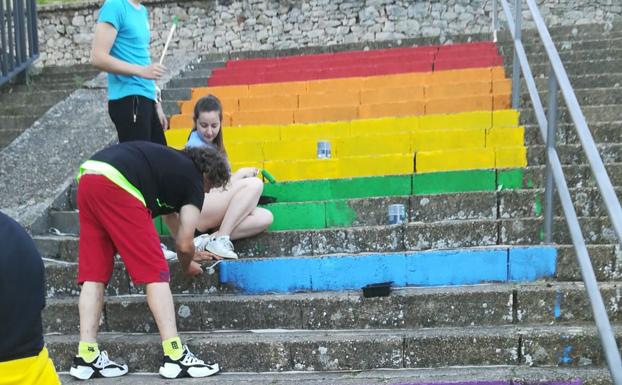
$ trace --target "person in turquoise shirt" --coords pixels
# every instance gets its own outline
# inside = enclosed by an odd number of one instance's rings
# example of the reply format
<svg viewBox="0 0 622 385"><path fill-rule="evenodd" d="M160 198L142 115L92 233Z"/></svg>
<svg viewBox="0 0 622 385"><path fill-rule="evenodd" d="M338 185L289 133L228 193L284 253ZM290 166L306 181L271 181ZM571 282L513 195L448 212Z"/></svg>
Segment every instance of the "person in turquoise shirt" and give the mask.
<svg viewBox="0 0 622 385"><path fill-rule="evenodd" d="M150 141L166 145L166 140L163 131L168 127L168 122L157 97L155 81L164 75L166 68L158 63L152 63L149 50L150 38L150 30L148 14L146 9L139 0L106 0L100 10L92 44L91 63L96 67L108 73L108 111L118 133L119 142L138 140Z"/></svg>

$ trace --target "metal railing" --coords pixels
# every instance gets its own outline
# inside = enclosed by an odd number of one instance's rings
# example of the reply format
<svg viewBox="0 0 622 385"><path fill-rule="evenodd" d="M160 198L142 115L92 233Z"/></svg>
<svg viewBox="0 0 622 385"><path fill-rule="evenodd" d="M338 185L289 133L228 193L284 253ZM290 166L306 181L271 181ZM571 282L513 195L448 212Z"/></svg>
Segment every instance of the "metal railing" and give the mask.
<svg viewBox="0 0 622 385"><path fill-rule="evenodd" d="M595 321L613 382L617 385L622 385L622 364L620 355L601 295L579 223L555 146L558 101L557 95L560 90L588 161L619 242L622 241L622 209L604 165L557 51L537 6L534 0L525 0L545 49L550 65L548 81L548 113L546 117L521 39L522 0L515 0L513 17L507 0L493 0L493 37L497 40L498 22L497 1L502 5L514 44L512 107L518 109L520 99L521 71L524 77L542 136L546 144L547 164L545 187L545 201L544 220L545 242L550 243L552 239L553 209L553 191L557 190L576 253L582 276L591 305Z"/></svg>
<svg viewBox="0 0 622 385"><path fill-rule="evenodd" d="M37 25L36 0L0 0L0 86L27 69L38 56L39 52L37 30Z"/></svg>

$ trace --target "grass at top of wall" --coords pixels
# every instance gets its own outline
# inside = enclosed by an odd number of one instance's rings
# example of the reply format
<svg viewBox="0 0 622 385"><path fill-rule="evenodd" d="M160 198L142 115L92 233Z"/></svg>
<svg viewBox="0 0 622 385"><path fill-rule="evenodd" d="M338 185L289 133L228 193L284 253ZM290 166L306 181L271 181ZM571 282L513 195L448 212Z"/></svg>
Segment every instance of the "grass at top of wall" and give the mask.
<svg viewBox="0 0 622 385"><path fill-rule="evenodd" d="M82 2L85 0L36 0L36 2L38 5L57 4L76 3Z"/></svg>

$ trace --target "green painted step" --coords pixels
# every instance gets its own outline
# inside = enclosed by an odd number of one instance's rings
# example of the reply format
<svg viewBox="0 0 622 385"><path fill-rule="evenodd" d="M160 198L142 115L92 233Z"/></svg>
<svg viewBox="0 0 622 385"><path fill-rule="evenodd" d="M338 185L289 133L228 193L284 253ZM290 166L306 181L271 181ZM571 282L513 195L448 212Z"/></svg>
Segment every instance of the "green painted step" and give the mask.
<svg viewBox="0 0 622 385"><path fill-rule="evenodd" d="M314 180L268 184L264 185L263 196L276 198L277 203L315 201L324 201L344 199L414 195L420 195L482 191L494 191L498 189L514 189L522 187L523 179L523 169L492 170L477 170L453 171L433 173L340 179Z"/></svg>
<svg viewBox="0 0 622 385"><path fill-rule="evenodd" d="M423 195L516 189L522 188L525 182L523 169L507 169L476 170L454 171L433 173L340 179L315 180L269 184L265 184L263 196L277 199L275 204L262 205L273 213L275 219L268 231L318 229L337 227L348 227L354 225L358 218L357 211L348 203L349 199L381 197L399 197ZM159 235L171 235L162 218L158 217L153 221Z"/></svg>

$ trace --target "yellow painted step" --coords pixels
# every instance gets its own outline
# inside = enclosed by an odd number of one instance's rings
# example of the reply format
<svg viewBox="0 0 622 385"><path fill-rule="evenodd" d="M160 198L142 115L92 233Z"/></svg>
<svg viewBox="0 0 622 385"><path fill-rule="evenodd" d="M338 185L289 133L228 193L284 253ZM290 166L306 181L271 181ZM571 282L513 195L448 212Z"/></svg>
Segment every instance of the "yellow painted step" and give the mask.
<svg viewBox="0 0 622 385"><path fill-rule="evenodd" d="M239 142L226 145L226 149L228 157L231 162L259 162L263 161L264 157L262 146L260 143L248 143Z"/></svg>
<svg viewBox="0 0 622 385"><path fill-rule="evenodd" d="M265 161L264 166L279 182L299 180L318 179L332 179L340 177L339 166L339 161L336 159L327 159L315 160L285 161Z"/></svg>
<svg viewBox="0 0 622 385"><path fill-rule="evenodd" d="M474 112L467 112L456 114L451 114L429 115L419 117L420 125L421 130L435 130L481 128L490 128L492 124L492 115L490 111L478 111Z"/></svg>
<svg viewBox="0 0 622 385"><path fill-rule="evenodd" d="M501 110L493 111L492 116L492 126L490 126L494 128L507 127L517 127L519 124L519 111L511 109L507 109L505 110Z"/></svg>
<svg viewBox="0 0 622 385"><path fill-rule="evenodd" d="M331 150L334 146L333 154L340 159L348 157L363 156L369 156L389 154L412 154L411 137L411 133L395 133L397 134L360 136L346 138L342 138L331 142Z"/></svg>
<svg viewBox="0 0 622 385"><path fill-rule="evenodd" d="M420 130L412 135L412 147L414 152L427 151L461 149L485 149L486 145L486 130L483 128L472 128L468 129L432 130Z"/></svg>
<svg viewBox="0 0 622 385"><path fill-rule="evenodd" d="M367 176L394 175L412 174L414 170L413 154L390 154L388 155L380 155L357 157L348 157L340 159L340 178L362 177Z"/></svg>
<svg viewBox="0 0 622 385"><path fill-rule="evenodd" d="M495 153L496 159L495 166L498 168L510 168L527 167L527 149L523 146L518 147L500 147L495 149Z"/></svg>
<svg viewBox="0 0 622 385"><path fill-rule="evenodd" d="M488 169L495 168L495 151L488 149L463 149L459 150L422 151L415 154L416 173L422 173L437 172L457 170L482 169Z"/></svg>
<svg viewBox="0 0 622 385"><path fill-rule="evenodd" d="M280 126L281 141L288 141L300 139L308 139L319 140L346 137L350 136L350 121L340 121L336 122L330 122L307 124L299 124Z"/></svg>
<svg viewBox="0 0 622 385"><path fill-rule="evenodd" d="M191 129L180 129L168 130L164 132L167 141L167 145L174 148L178 149L182 149L184 148L191 131Z"/></svg>
<svg viewBox="0 0 622 385"><path fill-rule="evenodd" d="M490 148L505 147L517 147L524 146L524 127L497 127L488 129L486 133L486 147Z"/></svg>
<svg viewBox="0 0 622 385"><path fill-rule="evenodd" d="M236 142L257 142L280 141L280 136L281 126L277 125L244 125L246 126L224 127L223 130L223 136L225 145Z"/></svg>
<svg viewBox="0 0 622 385"><path fill-rule="evenodd" d="M272 161L279 160L290 160L294 161L306 159L317 159L317 141L308 139L306 140L294 140L288 141L268 142L262 143L264 159Z"/></svg>

